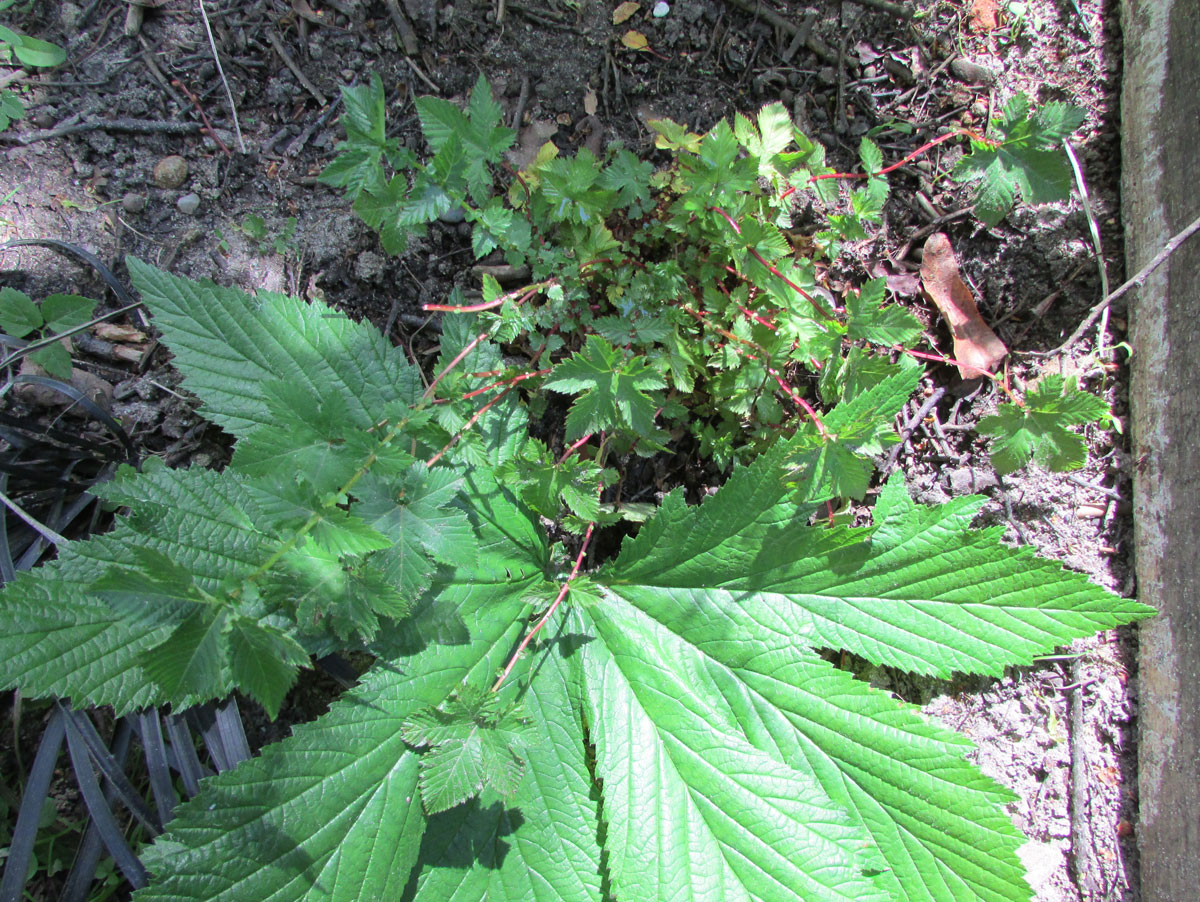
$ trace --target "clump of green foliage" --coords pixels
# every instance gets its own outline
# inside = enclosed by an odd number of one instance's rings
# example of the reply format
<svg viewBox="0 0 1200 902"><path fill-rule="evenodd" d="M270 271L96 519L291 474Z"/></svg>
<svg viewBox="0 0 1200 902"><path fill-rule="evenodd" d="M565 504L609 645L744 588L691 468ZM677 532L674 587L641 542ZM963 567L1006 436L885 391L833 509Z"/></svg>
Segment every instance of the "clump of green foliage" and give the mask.
<svg viewBox="0 0 1200 902"><path fill-rule="evenodd" d="M480 304L465 305L459 296L431 309L480 311L494 340L523 346L532 361L569 353L544 386L576 396L567 423L568 441L599 430L615 432L642 454L661 450L667 435L689 431L721 466L750 460L813 411L791 386L813 381L820 405L850 400L891 378L922 369L911 354L922 340L922 324L907 310L887 303L884 279L871 280L837 306L818 286L817 270L879 220L889 191L881 152L868 137L860 144L861 174L839 174L825 164L825 151L796 128L781 103L766 105L754 121L740 115L700 136L667 119L649 122L670 162L656 169L616 143L601 158L584 148L568 160L549 142L520 174L503 170L515 132L501 125L501 110L481 75L464 111L440 98L420 97L415 104L432 155L423 163L386 134L386 106L381 80L344 90L346 140L320 179L346 190L360 216L379 231L384 248L396 254L453 210L471 224L475 256L502 255L509 265L530 267L530 285L507 292L485 275ZM971 133L973 149L958 165L955 177L981 180L977 214L994 225L1011 206L1019 190L1030 204L1066 198L1071 182L1064 154L1053 146L1082 122L1082 110L1054 103L1033 111L1023 94L1008 104L997 124L999 140ZM809 206L824 225L805 240L793 229L796 213ZM841 441L842 454L821 457L865 469L872 444L854 452ZM1039 456L1055 468L1078 467L1083 457ZM858 489L845 495L861 498L867 482L861 476L840 484ZM852 430L874 432L878 424L862 420ZM876 440L885 444L895 437L886 430ZM796 250L798 242L811 247L807 257Z"/></svg>
<svg viewBox="0 0 1200 902"><path fill-rule="evenodd" d="M496 249L531 268L533 284L512 293L486 284L483 303L449 303L435 366L424 374L373 328L318 303L179 279L130 258L131 277L202 412L237 441L224 471L127 468L97 492L122 512L112 532L61 547L57 561L17 578L0 596L0 685L125 712L156 703L182 707L240 690L275 716L301 668L329 652L365 652L372 665L327 714L233 770L209 780L145 854L154 879L134 896L140 902L261 898L560 899L967 900L1029 899L1004 791L964 759L970 743L828 662L829 648L928 676L1001 672L1067 642L1153 613L1000 539L1001 528L971 529L983 498L960 498L933 509L914 504L899 474L885 481L865 526L836 525L821 515L841 498L865 496L877 455L922 372L889 351L917 340L912 315L886 303L883 282L870 282L837 309L815 293L814 265L791 256L786 199L803 190L848 218L828 229L830 253L882 200L879 156L864 143L865 184L846 197L823 186L824 160L776 105L700 136L665 121L656 128L674 162L656 173L621 149L562 161L549 151L498 194L491 169L511 140L482 81L465 112L428 98L417 106L435 158L411 178L382 169L412 162L385 134L378 84L347 94L348 144L325 178L344 183L393 249L443 212L462 206L481 254ZM749 461L700 506L671 490L607 560L588 561L597 531L628 511L618 494L631 460L668 442L690 417L706 418L731 455ZM546 391L572 398L560 434L545 435ZM821 413L788 380L810 364ZM798 423L777 412L787 402L807 411Z"/></svg>

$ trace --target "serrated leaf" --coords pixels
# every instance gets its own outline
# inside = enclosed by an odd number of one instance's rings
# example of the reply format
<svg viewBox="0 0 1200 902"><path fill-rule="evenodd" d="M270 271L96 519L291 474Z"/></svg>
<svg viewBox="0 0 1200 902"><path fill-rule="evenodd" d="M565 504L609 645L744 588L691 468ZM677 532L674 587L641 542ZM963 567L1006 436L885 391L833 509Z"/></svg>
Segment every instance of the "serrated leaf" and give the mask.
<svg viewBox="0 0 1200 902"><path fill-rule="evenodd" d="M71 379L73 367L71 353L60 341L56 341L29 354L31 360L42 368L51 376L67 382Z"/></svg>
<svg viewBox="0 0 1200 902"><path fill-rule="evenodd" d="M783 859L812 862L810 874L829 874L828 885L810 895L824 899L847 887L851 898L868 895L849 864L856 829L867 836L886 868L861 859L884 898L952 901L1029 898L1015 850L1020 837L998 805L1012 798L962 760L966 741L924 721L915 711L835 670L815 655L818 648L845 649L876 663L944 677L954 671L996 673L1079 636L1151 613L1136 602L1113 598L1057 564L999 544L999 529L968 529L982 499L960 499L932 510L912 504L899 476L888 482L870 528L813 528L780 486L786 443L741 471L700 508L688 508L676 493L595 579L606 591L605 603L587 608L604 645L585 646L595 721L610 739L598 738L598 764L604 776L609 855L616 887L653 898L655 872L640 850L655 841L675 851L655 861L679 861L684 837L701 837L707 868L689 873L693 896L729 887L733 856L712 835L738 812L781 798L766 777L797 780L806 791L785 797L806 800L845 839L819 855ZM742 775L748 794L732 806L709 794L712 783L731 774ZM709 747L712 755L739 748L721 777L683 770L700 766ZM790 898L773 886L738 891L763 898ZM795 830L767 843L779 851L800 834ZM747 764L756 753L786 768ZM748 873L758 882L770 871L761 865ZM839 808L850 818L840 828L833 810ZM660 826L646 834L643 820Z"/></svg>
<svg viewBox="0 0 1200 902"><path fill-rule="evenodd" d="M810 899L883 901L887 896L871 887L856 854L866 837L811 780L749 743L726 713L713 704L713 681L698 653L672 637L656 635L655 624L638 616L616 596L586 611L600 640L582 648L598 772L605 788L605 846L614 890L618 897L636 899L740 898L770 902Z"/></svg>
<svg viewBox="0 0 1200 902"><path fill-rule="evenodd" d="M532 660L530 681L521 701L529 719L529 740L524 751L526 775L512 798L503 800L486 790L481 798L429 819L421 853L423 865L415 882L414 902L440 902L451 897L464 902L492 900L534 900L538 902L600 902L602 881L597 803L588 766L577 677L573 672L580 656L570 637L583 637L583 622L571 616L563 638ZM472 857L461 855L461 849L475 850Z"/></svg>
<svg viewBox="0 0 1200 902"><path fill-rule="evenodd" d="M419 377L400 349L392 346L369 324L356 323L322 303L310 303L262 292L253 300L237 289L220 287L209 281L192 282L171 276L127 257L131 277L173 353L175 366L185 375L185 387L203 400L202 414L238 437L256 427L273 422L264 387L280 381L300 386L343 411L348 428L369 430L392 401L414 404L423 390Z"/></svg>
<svg viewBox="0 0 1200 902"><path fill-rule="evenodd" d="M1105 417L1109 411L1103 399L1079 389L1075 378L1049 373L1027 395L1024 407L1011 403L1001 404L995 415L982 418L978 427L980 432L994 437L990 455L994 468L1004 476L1024 466L1032 460L1047 469L1060 472L1080 468L1086 461L1086 446L1081 436L1069 431L1068 427L1093 423Z"/></svg>
<svg viewBox="0 0 1200 902"><path fill-rule="evenodd" d="M572 441L588 433L605 429L624 428L647 438L654 433L653 419L658 406L644 391L666 387L662 377L642 359L626 359L622 353L598 336L589 336L584 348L556 367L544 383L545 387L564 393L583 393L572 405L567 418L567 440Z"/></svg>
<svg viewBox="0 0 1200 902"><path fill-rule="evenodd" d="M619 150L600 175L598 185L604 189L616 192L616 201L619 206L627 207L635 203L648 204L650 199L649 190L649 179L653 172L653 166L648 162L639 160L635 155L626 150Z"/></svg>
<svg viewBox="0 0 1200 902"><path fill-rule="evenodd" d="M46 297L41 303L41 313L46 323L47 330L51 333L58 333L78 326L91 319L96 305L95 301L82 296L63 294L53 294Z"/></svg>
<svg viewBox="0 0 1200 902"><path fill-rule="evenodd" d="M865 170L868 175L876 175L883 167L883 160L882 153L876 144L864 135L860 142L859 154Z"/></svg>
<svg viewBox="0 0 1200 902"><path fill-rule="evenodd" d="M494 486L478 485L477 523L482 532L481 552L473 565L457 571L425 604L453 611L472 626L468 642L430 645L420 631L421 613L374 647L385 659L315 723L297 726L292 738L266 748L262 756L206 782L199 797L180 808L169 829L144 856L156 878L150 889L136 893L137 902L234 901L269 898L281 902L318 898L343 900L399 898L415 862L424 824L418 781L419 756L404 744L400 727L414 711L446 700L460 685L477 685L490 680L503 663L523 629L528 604L522 598L541 577L547 549L534 524ZM471 867L459 855L458 868Z"/></svg>
<svg viewBox="0 0 1200 902"><path fill-rule="evenodd" d="M16 338L23 338L42 327L45 321L38 305L26 294L16 289L5 286L0 289L0 329Z"/></svg>
<svg viewBox="0 0 1200 902"><path fill-rule="evenodd" d="M214 606L199 606L159 645L149 650L142 661L147 677L159 685L165 697L172 698L202 696L220 683L221 670L228 663L223 652L222 636L227 622L227 611Z"/></svg>
<svg viewBox="0 0 1200 902"><path fill-rule="evenodd" d="M813 423L805 423L791 443L789 482L797 487L798 498L805 502L815 502L837 497L863 498L874 468L867 455L880 453L884 446L897 440L891 425L892 420L913 393L922 375L921 368L913 368L890 376L868 390L838 405L822 416L823 432Z"/></svg>
<svg viewBox="0 0 1200 902"><path fill-rule="evenodd" d="M976 203L976 216L989 225L996 226L1011 207L1019 190L1027 203L1038 204L1067 199L1072 186L1071 173L1064 154L1057 144L1083 122L1083 111L1063 104L1051 104L1030 116L1029 101L1025 94L1018 94L1008 102L995 126L1005 137L994 144L975 141L971 153L959 161L952 174L960 181L981 180Z"/></svg>
<svg viewBox="0 0 1200 902"><path fill-rule="evenodd" d="M517 753L524 727L520 718L495 693L464 690L458 697L440 706L420 710L407 719L401 729L404 740L415 747L430 749L422 756L420 781L423 803L427 813L434 814L456 806L477 795L486 788L501 796L510 796L520 783L524 772L524 761Z"/></svg>
<svg viewBox="0 0 1200 902"><path fill-rule="evenodd" d="M385 172L380 162L380 152L371 148L352 148L343 151L321 171L317 180L324 184L345 188L351 200L357 200L364 191L377 194L385 190L387 181Z"/></svg>
<svg viewBox="0 0 1200 902"><path fill-rule="evenodd" d="M685 126L666 118L660 119L647 119L645 125L657 134L655 145L658 149L683 150L698 154L702 139L702 136L688 131Z"/></svg>
<svg viewBox="0 0 1200 902"><path fill-rule="evenodd" d="M250 695L262 704L268 716L273 719L277 716L285 695L294 683L299 669L309 665L309 655L298 642L285 634L269 629L250 619L239 616L232 621L229 638L233 679Z"/></svg>
<svg viewBox="0 0 1200 902"><path fill-rule="evenodd" d="M847 338L854 340L864 340L889 347L896 345L907 346L921 336L923 327L919 320L903 308L895 305L888 307L883 306L886 296L886 278L877 278L866 283L859 292L849 294L846 299L847 323Z"/></svg>
<svg viewBox="0 0 1200 902"><path fill-rule="evenodd" d="M373 72L367 84L352 86L344 86L340 88L345 110L342 120L352 141L356 138L362 141L368 141L375 145L382 145L386 137L386 102L381 76Z"/></svg>

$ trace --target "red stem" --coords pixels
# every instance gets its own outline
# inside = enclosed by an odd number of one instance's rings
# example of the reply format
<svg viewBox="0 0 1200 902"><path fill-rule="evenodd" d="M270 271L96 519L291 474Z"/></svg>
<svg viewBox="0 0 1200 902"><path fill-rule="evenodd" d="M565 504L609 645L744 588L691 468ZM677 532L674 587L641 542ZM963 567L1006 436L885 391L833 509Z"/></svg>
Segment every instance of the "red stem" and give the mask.
<svg viewBox="0 0 1200 902"><path fill-rule="evenodd" d="M531 378L549 373L551 368L547 368L532 372L525 373L502 380L497 381L486 386L464 394L462 397L465 400L506 385L512 386L521 381Z"/></svg>
<svg viewBox="0 0 1200 902"><path fill-rule="evenodd" d="M480 312L498 307L521 292L526 292L515 301L515 305L519 305L541 290L553 284L553 280L514 290L489 301L471 305L459 305L425 304L422 309L428 312Z"/></svg>
<svg viewBox="0 0 1200 902"><path fill-rule="evenodd" d="M514 652L500 676L491 688L492 693L498 691L511 672L521 654L533 638L542 628L567 595L571 582L576 578L589 544L595 526L593 522L588 524L581 547L568 578L563 584L556 598L531 631L527 634Z"/></svg>
<svg viewBox="0 0 1200 902"><path fill-rule="evenodd" d="M958 129L940 136L918 148L897 162L881 170L873 175L883 175L893 171L938 145L948 140L961 136L966 136L979 142L993 146L997 146L1000 142L985 137L971 129ZM847 179L868 178L872 174L864 173L829 173L810 177L809 182L830 179Z"/></svg>
<svg viewBox="0 0 1200 902"><path fill-rule="evenodd" d="M594 433L588 433L569 447L564 453L558 462L560 466L575 452L589 441Z"/></svg>
<svg viewBox="0 0 1200 902"><path fill-rule="evenodd" d="M425 391L422 396L422 400L429 398L432 394L436 386L441 379L456 366L482 341L488 337L489 332L483 332L466 345L460 353L434 378Z"/></svg>
<svg viewBox="0 0 1200 902"><path fill-rule="evenodd" d="M426 467L430 468L455 445L465 432L471 428L485 412L497 403L516 386L511 385L479 409L459 430L444 447L426 462Z"/></svg>
<svg viewBox="0 0 1200 902"><path fill-rule="evenodd" d="M807 292L788 278L776 267L765 259L755 248L747 246L747 251L774 275L783 281L811 304L819 315L824 319L832 321L833 317ZM717 213L725 219L734 230L737 235L741 236L741 229L735 220L725 211L718 207L714 206L708 208L709 211Z"/></svg>

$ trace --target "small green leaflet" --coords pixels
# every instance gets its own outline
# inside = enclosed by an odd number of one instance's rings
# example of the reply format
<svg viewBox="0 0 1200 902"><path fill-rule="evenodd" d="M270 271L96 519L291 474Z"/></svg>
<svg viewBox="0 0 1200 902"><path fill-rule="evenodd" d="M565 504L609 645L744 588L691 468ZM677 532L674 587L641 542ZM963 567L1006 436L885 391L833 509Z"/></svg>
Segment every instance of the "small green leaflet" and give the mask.
<svg viewBox="0 0 1200 902"><path fill-rule="evenodd" d="M617 150L612 160L602 172L598 183L601 188L616 192L616 202L618 206L625 208L638 204L638 210L645 210L650 203L648 187L654 167L648 162L639 160L637 156L625 149Z"/></svg>
<svg viewBox="0 0 1200 902"><path fill-rule="evenodd" d="M556 463L553 456L543 443L536 439L528 439L524 444L519 455L497 469L497 478L504 482L518 485L521 499L537 513L550 519L559 519L563 504L584 523L600 519L599 491L605 474L595 463L574 455Z"/></svg>
<svg viewBox="0 0 1200 902"><path fill-rule="evenodd" d="M411 714L401 727L401 735L408 744L427 751L421 757L420 784L424 808L429 815L446 810L474 797L487 787L502 796L511 796L520 785L526 764L516 751L523 743L522 734L526 732L526 722L515 707L495 693L469 686L443 705L424 708Z"/></svg>
<svg viewBox="0 0 1200 902"><path fill-rule="evenodd" d="M416 100L417 111L426 139L436 155L452 142L459 142L464 154L465 179L472 197L480 201L490 195L491 177L489 166L500 163L504 152L512 145L515 135L514 130L499 125L503 111L493 98L487 81L481 74L474 87L465 113L448 101L434 97L421 97Z"/></svg>
<svg viewBox="0 0 1200 902"><path fill-rule="evenodd" d="M25 115L25 109L17 95L10 90L0 89L0 131L4 131L14 121L21 121Z"/></svg>
<svg viewBox="0 0 1200 902"><path fill-rule="evenodd" d="M16 289L5 286L0 289L0 328L15 338L23 338L43 326L45 321L38 305L26 294Z"/></svg>
<svg viewBox="0 0 1200 902"><path fill-rule="evenodd" d="M918 367L897 372L851 400L840 403L822 417L825 433L821 434L814 423L806 422L797 432L788 461L791 470L787 478L798 490L798 497L805 502L816 502L838 497L863 498L869 485L874 466L868 455L880 453L886 445L898 441L891 421L912 394L923 375L923 370Z"/></svg>
<svg viewBox="0 0 1200 902"><path fill-rule="evenodd" d="M993 123L1003 136L997 146L973 140L971 153L959 162L953 172L954 178L961 181L980 180L975 209L976 216L989 225L996 226L1012 207L1019 193L1028 204L1035 205L1067 199L1072 186L1072 175L1064 153L1057 145L1081 125L1086 115L1082 109L1058 102L1046 104L1031 117L1029 98L1019 93L1005 107L1001 117Z"/></svg>
<svg viewBox="0 0 1200 902"><path fill-rule="evenodd" d="M369 84L341 88L345 111L340 120L347 133L347 140L337 145L338 155L321 173L319 179L322 183L345 188L352 199L358 199L364 191L376 194L384 192L387 179L381 160L386 158L392 166L398 168L412 161L411 153L400 148L397 139L386 138L386 105L382 81L378 74L374 73Z"/></svg>
<svg viewBox="0 0 1200 902"><path fill-rule="evenodd" d="M1025 466L1031 459L1040 466L1053 471L1076 470L1086 462L1086 445L1082 436L1071 431L1066 427L1084 425L1099 421L1109 414L1109 408L1101 398L1078 389L1075 378L1052 374L1046 376L1026 395L1024 407L1011 403L1000 404L996 414L980 419L978 430L994 438L990 454L993 465L1000 474L1005 475Z"/></svg>
<svg viewBox="0 0 1200 902"><path fill-rule="evenodd" d="M907 346L920 337L922 330L921 322L905 309L895 305L883 307L886 296L886 278L877 278L867 282L859 292L849 294L846 299L847 327L847 338L854 340L864 340L887 347L898 345Z"/></svg>
<svg viewBox="0 0 1200 902"><path fill-rule="evenodd" d="M556 367L544 383L545 387L563 393L583 393L572 405L567 417L566 440L573 441L588 433L604 430L625 429L648 439L656 433L653 421L659 404L644 392L666 387L662 377L642 358L626 359L624 354L599 336L588 337L584 348Z"/></svg>

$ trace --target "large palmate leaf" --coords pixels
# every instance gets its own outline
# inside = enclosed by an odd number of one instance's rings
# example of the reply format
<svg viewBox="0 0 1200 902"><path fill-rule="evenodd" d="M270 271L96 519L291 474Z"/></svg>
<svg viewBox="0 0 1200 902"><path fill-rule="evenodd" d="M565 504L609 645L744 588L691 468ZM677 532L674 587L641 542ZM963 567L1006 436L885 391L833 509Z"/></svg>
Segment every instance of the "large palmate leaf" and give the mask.
<svg viewBox="0 0 1200 902"><path fill-rule="evenodd" d="M414 404L421 391L419 373L407 363L402 350L391 346L373 326L356 322L321 303L299 303L287 296L263 292L249 302L244 292L205 281L196 282L166 274L133 258L126 259L132 279L186 380L184 385L204 402L203 415L240 438L255 426L277 422L270 409L270 390L280 382L322 400L339 411L343 423L361 430L371 428L390 404Z"/></svg>
<svg viewBox="0 0 1200 902"><path fill-rule="evenodd" d="M487 796L430 821L427 835L418 782L418 756L403 740L403 724L419 710L439 704L466 686L486 686L522 631L530 593L541 583L548 550L533 521L493 482L474 485L477 506L470 515L481 540L476 563L458 568L413 618L376 645L382 657L360 687L334 704L329 714L254 760L206 784L205 791L182 811L149 857L149 865L161 878L137 900L398 899L415 863L421 862L412 878L422 885L452 883L465 893L454 898L535 898L527 895L487 896L487 885L528 886L530 876L521 862L536 861L552 878L561 899L599 898L574 894L579 885L599 886L595 804L588 795L581 726L571 727L564 665L553 662L535 678L523 704L531 714L549 714L533 729L542 741L531 742L525 775L515 800L527 808L525 817ZM427 625L450 609L469 627L469 638L448 644L428 642ZM519 687L515 681L504 692L511 703ZM478 886L474 896L461 887Z"/></svg>
<svg viewBox="0 0 1200 902"><path fill-rule="evenodd" d="M604 783L610 869L616 886L629 885L634 898L828 899L841 897L921 900L1026 899L1030 896L1015 851L1021 839L998 804L1011 798L962 759L967 741L925 721L916 711L836 670L816 654L821 648L847 649L872 661L941 677L957 670L997 673L1071 639L1151 613L1146 606L1109 596L1077 574L999 543L999 529L969 530L982 499L962 499L932 510L915 506L895 476L877 503L873 528L815 529L784 495L778 461L789 452L783 446L737 474L707 504L689 509L676 493L595 581L607 587L602 601L586 610L601 641L588 648L588 689L597 729L597 761ZM671 894L658 869L675 860L692 885L685 896ZM797 825L778 834L770 831L788 821L823 825L811 839ZM805 815L783 809L781 799L810 808Z"/></svg>

